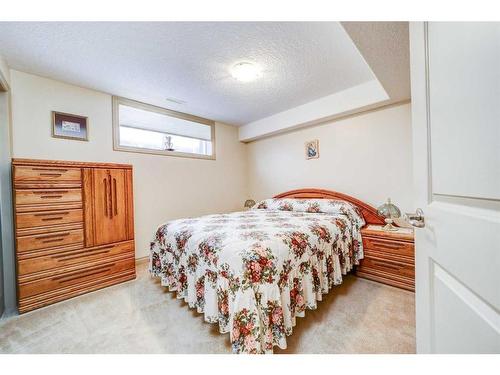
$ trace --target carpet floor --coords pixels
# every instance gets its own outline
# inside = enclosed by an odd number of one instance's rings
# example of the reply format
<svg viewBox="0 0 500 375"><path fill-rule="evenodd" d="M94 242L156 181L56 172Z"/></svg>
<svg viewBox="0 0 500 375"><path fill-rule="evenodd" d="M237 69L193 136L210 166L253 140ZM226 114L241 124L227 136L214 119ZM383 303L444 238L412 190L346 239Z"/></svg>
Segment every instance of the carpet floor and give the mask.
<svg viewBox="0 0 500 375"><path fill-rule="evenodd" d="M140 262L137 269L138 276L136 280L91 293L22 315L0 320L0 353L225 353L232 353L228 334L219 334L217 325L203 322L203 316L190 308L148 275L146 262ZM275 348L276 353L415 353L415 313L413 293L348 275L341 286L334 288L318 305L318 309L306 312L305 318L298 318L292 335L287 338L288 347L285 351Z"/></svg>

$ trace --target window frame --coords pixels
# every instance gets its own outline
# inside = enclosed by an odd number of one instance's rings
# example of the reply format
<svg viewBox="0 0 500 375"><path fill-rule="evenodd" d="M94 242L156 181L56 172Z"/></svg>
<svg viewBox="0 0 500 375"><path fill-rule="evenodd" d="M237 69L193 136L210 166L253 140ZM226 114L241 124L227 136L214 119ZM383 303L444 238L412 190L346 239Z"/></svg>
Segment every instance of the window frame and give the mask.
<svg viewBox="0 0 500 375"><path fill-rule="evenodd" d="M216 160L215 121L192 115L176 111L171 110L153 105L117 96L113 96L112 101L112 116L113 138L113 150L118 151L140 153L179 157L212 160ZM120 145L120 137L119 106L120 104L143 110L157 113L177 118L210 126L211 132L212 154L208 155L190 153L177 151L159 150L150 149L137 147ZM141 128L136 128L139 129L154 131L158 133L163 133L157 130ZM186 137L185 135L170 133L174 135Z"/></svg>

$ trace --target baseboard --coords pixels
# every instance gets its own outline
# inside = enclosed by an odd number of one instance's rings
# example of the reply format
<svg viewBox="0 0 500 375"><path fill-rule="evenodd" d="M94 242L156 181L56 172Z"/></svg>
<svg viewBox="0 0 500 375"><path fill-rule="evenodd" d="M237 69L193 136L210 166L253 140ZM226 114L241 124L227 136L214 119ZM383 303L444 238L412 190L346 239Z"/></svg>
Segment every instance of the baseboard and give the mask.
<svg viewBox="0 0 500 375"><path fill-rule="evenodd" d="M143 256L145 257L136 258L136 264L142 264L146 262L149 262L149 256Z"/></svg>

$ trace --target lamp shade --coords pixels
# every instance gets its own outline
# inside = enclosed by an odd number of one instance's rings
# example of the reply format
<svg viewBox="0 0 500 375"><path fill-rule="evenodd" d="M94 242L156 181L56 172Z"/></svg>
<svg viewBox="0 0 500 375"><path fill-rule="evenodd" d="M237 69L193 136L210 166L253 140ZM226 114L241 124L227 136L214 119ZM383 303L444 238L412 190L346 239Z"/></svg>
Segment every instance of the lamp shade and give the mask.
<svg viewBox="0 0 500 375"><path fill-rule="evenodd" d="M250 199L249 199L245 201L244 206L245 208L249 208L253 207L256 203L254 200Z"/></svg>
<svg viewBox="0 0 500 375"><path fill-rule="evenodd" d="M382 205L378 208L378 213L385 218L398 218L401 216L401 212L398 207L391 203L391 200L392 199L388 198L387 202Z"/></svg>

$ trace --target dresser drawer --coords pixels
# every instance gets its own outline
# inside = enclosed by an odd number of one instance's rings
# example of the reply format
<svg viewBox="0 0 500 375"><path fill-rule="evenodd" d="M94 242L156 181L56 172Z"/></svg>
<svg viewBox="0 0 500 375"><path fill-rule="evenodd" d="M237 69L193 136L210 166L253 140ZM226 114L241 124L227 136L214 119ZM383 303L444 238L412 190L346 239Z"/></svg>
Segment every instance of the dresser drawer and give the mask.
<svg viewBox="0 0 500 375"><path fill-rule="evenodd" d="M130 268L123 271L83 282L75 285L71 285L55 290L40 294L36 294L26 298L19 298L18 308L21 314L39 308L61 301L110 286L120 283L135 279L135 268Z"/></svg>
<svg viewBox="0 0 500 375"><path fill-rule="evenodd" d="M16 205L23 205L52 204L76 202L82 202L82 193L81 189L17 189L15 192Z"/></svg>
<svg viewBox="0 0 500 375"><path fill-rule="evenodd" d="M65 224L83 222L83 209L77 209L75 210L59 210L39 212L18 213L16 216L16 228L19 229L48 226L53 226L61 224Z"/></svg>
<svg viewBox="0 0 500 375"><path fill-rule="evenodd" d="M363 244L364 248L382 251L388 253L413 257L414 255L414 245L412 242L408 242L396 241L387 239L367 237L363 237Z"/></svg>
<svg viewBox="0 0 500 375"><path fill-rule="evenodd" d="M81 181L81 168L52 167L32 166L14 166L14 183L35 182L50 182L54 183L60 182L62 183L70 181Z"/></svg>
<svg viewBox="0 0 500 375"><path fill-rule="evenodd" d="M122 257L135 257L135 249L133 240L120 243L109 245L105 245L91 248L71 247L66 247L48 250L27 254L21 254L18 258L18 273L22 281L22 276L32 273L63 267L85 262L96 261L113 258Z"/></svg>
<svg viewBox="0 0 500 375"><path fill-rule="evenodd" d="M76 244L80 244L83 248L83 229L77 229L73 230L69 230L44 234L40 234L25 236L17 236L17 252L20 253L33 250L48 248L65 245Z"/></svg>
<svg viewBox="0 0 500 375"><path fill-rule="evenodd" d="M117 261L98 264L94 264L83 266L78 268L66 269L60 273L26 282L20 282L19 287L19 298L24 299L39 294L41 294L60 289L100 280L114 274L129 270L134 270L135 262L134 257Z"/></svg>

